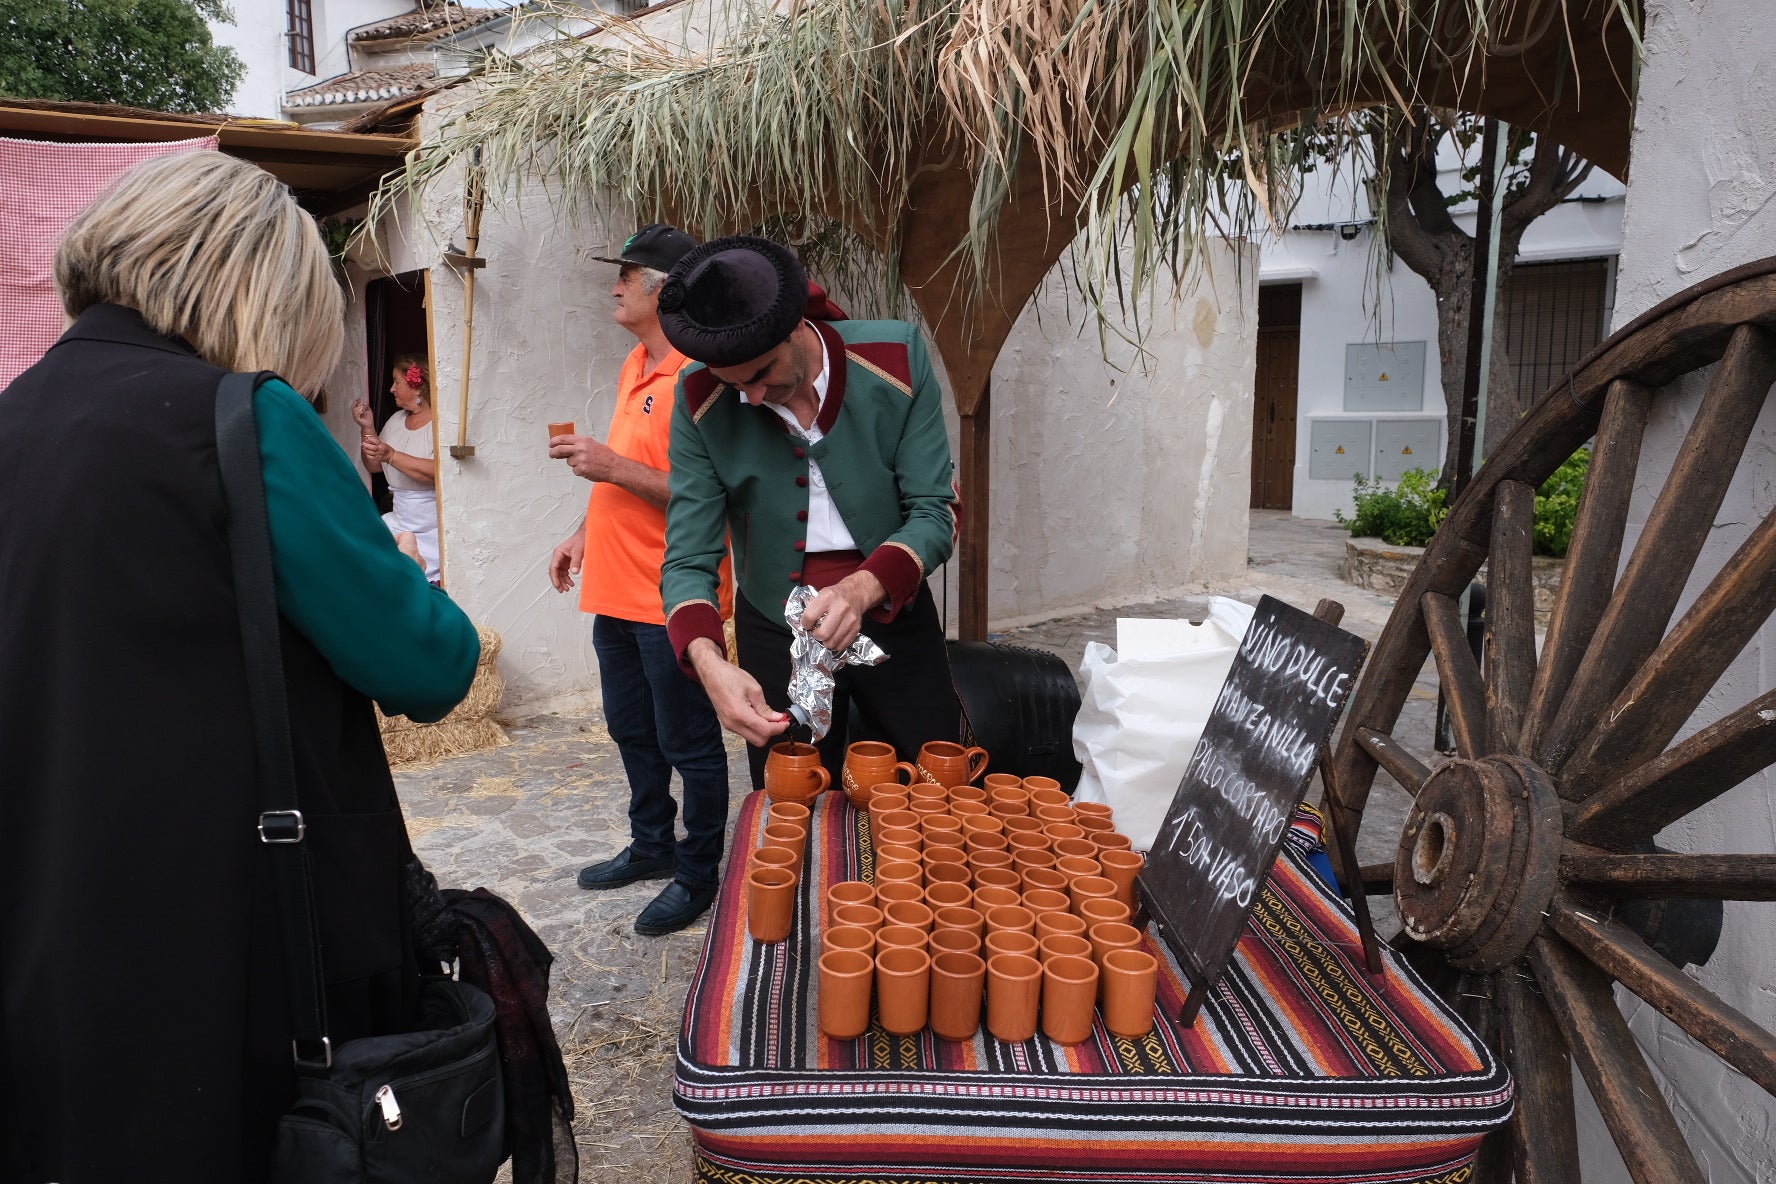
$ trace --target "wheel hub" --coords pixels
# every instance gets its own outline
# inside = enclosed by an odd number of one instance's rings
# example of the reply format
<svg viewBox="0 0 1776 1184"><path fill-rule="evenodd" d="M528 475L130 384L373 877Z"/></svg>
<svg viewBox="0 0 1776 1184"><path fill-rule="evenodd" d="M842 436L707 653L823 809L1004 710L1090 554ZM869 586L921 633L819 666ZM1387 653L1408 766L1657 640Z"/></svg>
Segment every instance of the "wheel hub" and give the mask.
<svg viewBox="0 0 1776 1184"><path fill-rule="evenodd" d="M1547 776L1535 764L1517 757L1492 757L1481 761L1454 760L1441 767L1425 782L1409 814L1395 861L1395 898L1406 933L1443 951L1452 964L1471 971L1493 971L1518 958L1538 929L1557 883L1562 824L1559 800Z"/></svg>

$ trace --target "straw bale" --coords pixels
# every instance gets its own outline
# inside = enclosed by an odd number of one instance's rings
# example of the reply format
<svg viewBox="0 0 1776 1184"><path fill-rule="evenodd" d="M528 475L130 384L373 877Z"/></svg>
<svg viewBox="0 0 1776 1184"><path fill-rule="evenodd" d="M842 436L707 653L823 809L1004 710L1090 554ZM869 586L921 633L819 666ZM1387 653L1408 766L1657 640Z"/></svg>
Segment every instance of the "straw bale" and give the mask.
<svg viewBox="0 0 1776 1184"><path fill-rule="evenodd" d="M451 713L436 723L420 724L404 716L386 716L378 709L377 716L389 762L393 765L436 759L506 745L511 742L494 718L504 687L495 665L502 642L498 634L484 627L478 629L481 649L475 676L467 696Z"/></svg>

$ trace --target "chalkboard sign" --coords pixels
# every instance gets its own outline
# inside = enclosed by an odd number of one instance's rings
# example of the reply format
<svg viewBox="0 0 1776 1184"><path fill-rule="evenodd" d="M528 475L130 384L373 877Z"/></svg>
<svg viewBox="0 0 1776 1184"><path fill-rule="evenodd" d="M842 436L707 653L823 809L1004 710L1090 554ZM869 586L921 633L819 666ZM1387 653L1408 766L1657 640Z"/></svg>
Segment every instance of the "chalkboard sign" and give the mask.
<svg viewBox="0 0 1776 1184"><path fill-rule="evenodd" d="M1138 881L1143 901L1193 984L1181 1020L1188 1025L1233 952L1296 809L1305 793L1320 754L1354 685L1369 646L1363 640L1267 595L1260 601Z"/></svg>

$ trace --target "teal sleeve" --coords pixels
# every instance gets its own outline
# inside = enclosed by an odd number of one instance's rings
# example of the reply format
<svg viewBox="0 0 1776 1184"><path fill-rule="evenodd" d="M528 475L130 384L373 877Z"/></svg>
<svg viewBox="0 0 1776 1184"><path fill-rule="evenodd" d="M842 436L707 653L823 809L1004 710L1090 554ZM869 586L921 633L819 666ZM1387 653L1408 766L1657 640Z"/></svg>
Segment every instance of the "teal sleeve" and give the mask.
<svg viewBox="0 0 1776 1184"><path fill-rule="evenodd" d="M258 387L255 398L278 607L283 616L319 650L342 681L378 702L384 711L427 723L442 718L468 693L479 655L477 630L453 600L428 584L420 566L399 551L352 465L311 406L283 381L270 381Z"/></svg>
<svg viewBox="0 0 1776 1184"><path fill-rule="evenodd" d="M717 606L721 562L727 551L727 493L717 476L700 429L691 414L681 380L674 406L669 448L670 467L665 549L662 571L662 600L668 619L680 606L695 603ZM736 568L735 576L740 578L744 573Z"/></svg>

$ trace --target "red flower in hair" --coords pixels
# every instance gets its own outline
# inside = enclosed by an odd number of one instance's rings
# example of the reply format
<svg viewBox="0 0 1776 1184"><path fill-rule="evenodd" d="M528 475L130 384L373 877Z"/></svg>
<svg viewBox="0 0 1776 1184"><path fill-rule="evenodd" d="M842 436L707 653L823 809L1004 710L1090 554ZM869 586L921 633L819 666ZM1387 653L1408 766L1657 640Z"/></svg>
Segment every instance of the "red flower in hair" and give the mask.
<svg viewBox="0 0 1776 1184"><path fill-rule="evenodd" d="M403 377L405 382L410 386L417 388L425 381L425 372L423 367L418 364L412 364L405 371Z"/></svg>

